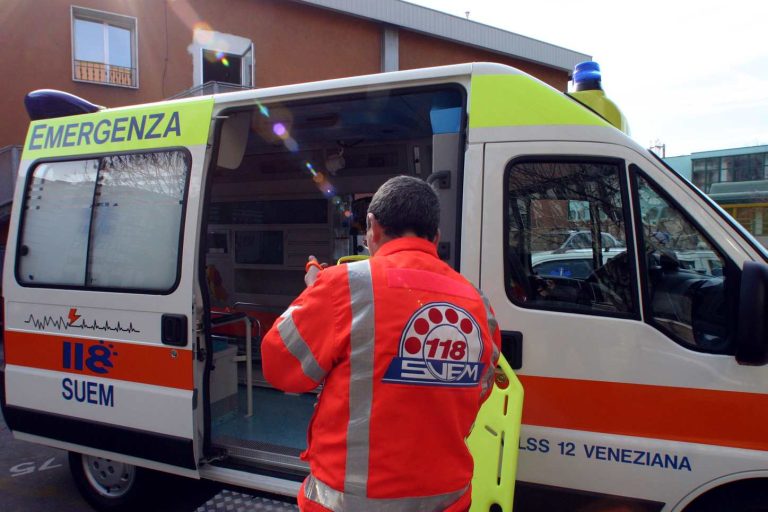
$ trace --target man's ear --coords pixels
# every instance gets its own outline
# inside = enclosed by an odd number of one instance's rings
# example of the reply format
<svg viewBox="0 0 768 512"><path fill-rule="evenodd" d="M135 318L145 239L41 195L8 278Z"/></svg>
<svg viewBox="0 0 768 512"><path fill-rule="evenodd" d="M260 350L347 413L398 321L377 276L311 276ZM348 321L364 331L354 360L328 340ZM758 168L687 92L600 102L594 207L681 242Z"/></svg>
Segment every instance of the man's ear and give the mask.
<svg viewBox="0 0 768 512"><path fill-rule="evenodd" d="M441 233L439 227L435 236L432 240L432 243L436 246L438 245L441 237Z"/></svg>
<svg viewBox="0 0 768 512"><path fill-rule="evenodd" d="M372 213L367 213L367 220L369 226L370 224L371 236L372 240L376 243L379 243L385 235L384 229Z"/></svg>

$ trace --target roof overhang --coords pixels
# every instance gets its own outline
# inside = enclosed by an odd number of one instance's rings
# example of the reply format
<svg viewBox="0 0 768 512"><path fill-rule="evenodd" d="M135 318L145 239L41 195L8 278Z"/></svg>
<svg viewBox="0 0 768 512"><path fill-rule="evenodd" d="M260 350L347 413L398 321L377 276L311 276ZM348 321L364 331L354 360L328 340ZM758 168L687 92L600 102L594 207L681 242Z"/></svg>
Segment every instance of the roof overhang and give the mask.
<svg viewBox="0 0 768 512"><path fill-rule="evenodd" d="M510 57L524 60L570 72L576 64L583 61L591 60L591 56L570 50L494 27L399 0L292 0L297 2L331 10L365 19L387 24L490 51Z"/></svg>

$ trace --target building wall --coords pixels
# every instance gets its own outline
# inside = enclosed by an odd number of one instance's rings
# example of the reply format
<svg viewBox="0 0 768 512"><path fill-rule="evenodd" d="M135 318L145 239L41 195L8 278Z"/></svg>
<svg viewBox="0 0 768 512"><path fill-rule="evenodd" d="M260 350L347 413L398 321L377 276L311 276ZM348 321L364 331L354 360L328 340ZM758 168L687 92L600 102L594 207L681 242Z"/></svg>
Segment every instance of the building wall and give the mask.
<svg viewBox="0 0 768 512"><path fill-rule="evenodd" d="M196 27L249 38L254 42L255 86L262 87L379 72L382 30L376 24L325 10L282 0L248 0L169 2L153 0L77 0L76 6L136 17L138 30L139 88L135 89L73 81L71 68L72 50L70 0L38 0L33 2L14 1L0 17L3 28L3 47L18 50L0 52L0 72L14 77L3 84L5 92L0 99L6 117L20 122L0 124L0 147L22 142L28 120L23 105L24 94L34 89L47 88L65 90L100 105L115 106L158 101L193 86L192 57L188 50ZM45 27L45 36L39 31L29 32L30 26Z"/></svg>
<svg viewBox="0 0 768 512"><path fill-rule="evenodd" d="M561 91L567 91L568 73L534 63L501 55L496 53L447 41L405 30L399 30L399 59L400 69L408 69L471 62L496 62L512 66L533 75L552 86Z"/></svg>
<svg viewBox="0 0 768 512"><path fill-rule="evenodd" d="M692 172L691 165L691 155L681 155L683 156L667 157L662 160L666 163L685 178L690 181Z"/></svg>
<svg viewBox="0 0 768 512"><path fill-rule="evenodd" d="M0 14L0 24L2 28L2 46L5 50L0 53L0 73L13 79L4 80L4 93L0 97L0 106L5 118L15 121L0 123L0 146L23 143L28 118L23 105L24 96L29 91L42 88L60 89L85 98L97 104L112 106L144 102L159 97L163 60L151 55L164 47L164 35L158 26L163 20L163 4L142 0L134 2L121 2L113 0L78 0L76 5L137 17L139 39L140 88L136 89L74 82L72 78L71 17L70 12L71 0L40 0L34 3L21 0L6 2Z"/></svg>
<svg viewBox="0 0 768 512"><path fill-rule="evenodd" d="M0 98L4 121L0 126L0 147L23 143L28 121L23 105L24 95L33 89L48 88L64 90L98 104L110 107L163 100L193 86L193 56L190 52L195 27L253 40L255 87L264 87L380 72L384 25L324 9L286 0L43 0L4 0L0 15L0 43L4 51L0 53L0 72L4 77L4 93ZM138 35L138 89L72 81L72 54L71 5L77 6L136 18ZM406 69L474 61L495 61L518 67L565 91L567 72L420 34L399 30L399 68Z"/></svg>
<svg viewBox="0 0 768 512"><path fill-rule="evenodd" d="M768 248L768 172L768 145L699 152L675 157L668 157L663 160L706 193L737 221L749 231L759 242ZM733 159L747 156L756 157L757 166L749 170L756 170L758 179L746 180L737 171ZM707 174L711 179L706 179Z"/></svg>
<svg viewBox="0 0 768 512"><path fill-rule="evenodd" d="M174 36L174 55L184 53L187 66L180 72L191 81L191 58L185 51L193 38L189 23L194 19L207 20L213 30L250 38L254 43L255 87L264 87L374 73L379 72L382 39L381 28L378 24L322 9L283 0L232 0L212 2L208 0L191 0L189 4L193 12L176 17L176 27L170 30ZM170 4L175 11L187 11L183 7L177 8L178 2ZM190 81L186 85L176 84L177 91L190 87Z"/></svg>

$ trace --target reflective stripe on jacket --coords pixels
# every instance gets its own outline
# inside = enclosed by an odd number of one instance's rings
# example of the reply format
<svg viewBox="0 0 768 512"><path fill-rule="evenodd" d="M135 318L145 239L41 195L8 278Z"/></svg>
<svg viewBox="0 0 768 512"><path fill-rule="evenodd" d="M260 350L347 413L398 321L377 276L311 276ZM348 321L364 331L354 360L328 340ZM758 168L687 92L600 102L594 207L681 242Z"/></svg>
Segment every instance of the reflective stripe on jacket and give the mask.
<svg viewBox="0 0 768 512"><path fill-rule="evenodd" d="M393 510L390 503L397 503L401 512L441 510L467 493L472 474L473 462L465 443L478 410L489 391L501 339L491 309L479 292L464 278L437 257L434 244L419 238L406 237L387 242L372 259L328 268L286 310L261 343L264 377L276 387L291 392L306 392L324 384L309 430L307 450L301 456L310 462L311 475L305 484L306 497L331 510Z"/></svg>

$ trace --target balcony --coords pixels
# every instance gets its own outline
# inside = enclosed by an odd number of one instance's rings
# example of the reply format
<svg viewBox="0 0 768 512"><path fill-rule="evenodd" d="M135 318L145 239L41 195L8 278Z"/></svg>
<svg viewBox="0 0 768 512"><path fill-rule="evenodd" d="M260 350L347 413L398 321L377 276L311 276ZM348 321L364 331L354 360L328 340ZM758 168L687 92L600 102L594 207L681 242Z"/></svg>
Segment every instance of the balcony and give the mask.
<svg viewBox="0 0 768 512"><path fill-rule="evenodd" d="M231 83L215 81L209 81L204 83L182 91L166 99L177 99L215 94L253 89L252 87Z"/></svg>
<svg viewBox="0 0 768 512"><path fill-rule="evenodd" d="M97 62L74 60L73 65L73 76L74 80L118 86L136 88L137 86L137 73L136 68L132 68L113 65Z"/></svg>

